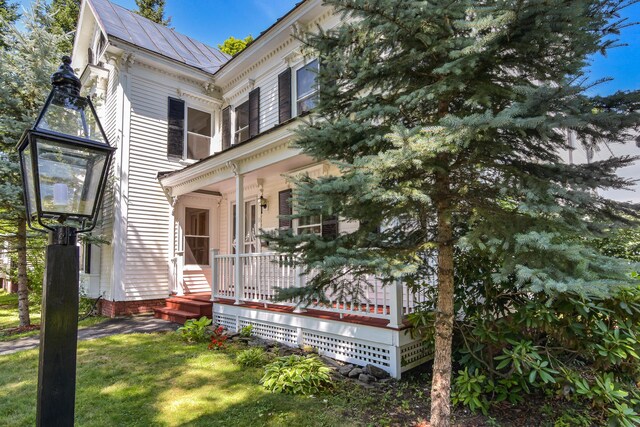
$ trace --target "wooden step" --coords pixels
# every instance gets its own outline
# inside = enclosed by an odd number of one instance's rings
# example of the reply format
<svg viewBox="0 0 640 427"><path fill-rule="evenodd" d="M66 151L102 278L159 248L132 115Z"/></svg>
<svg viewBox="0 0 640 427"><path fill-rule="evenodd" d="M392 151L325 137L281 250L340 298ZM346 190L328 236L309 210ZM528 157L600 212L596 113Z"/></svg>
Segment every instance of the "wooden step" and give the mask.
<svg viewBox="0 0 640 427"><path fill-rule="evenodd" d="M181 297L171 297L166 300L166 307L171 309L176 310L193 313L200 316L204 316L211 317L212 313L212 302L209 301L207 302L196 300L188 299Z"/></svg>
<svg viewBox="0 0 640 427"><path fill-rule="evenodd" d="M180 324L184 324L187 320L192 319L196 319L200 317L198 314L190 312L163 307L164 308L154 308L154 317L166 320L172 322Z"/></svg>

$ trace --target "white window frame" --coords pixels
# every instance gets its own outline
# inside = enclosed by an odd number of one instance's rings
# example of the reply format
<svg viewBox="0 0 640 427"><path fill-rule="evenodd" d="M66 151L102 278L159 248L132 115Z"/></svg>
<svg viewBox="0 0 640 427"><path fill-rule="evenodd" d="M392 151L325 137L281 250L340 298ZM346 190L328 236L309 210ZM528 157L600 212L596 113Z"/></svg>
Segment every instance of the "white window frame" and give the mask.
<svg viewBox="0 0 640 427"><path fill-rule="evenodd" d="M193 268L202 267L209 267L211 264L211 247L212 215L212 210L208 208L200 206L193 206L189 205L184 207L183 212L183 234L182 238L184 257L184 266ZM208 262L207 264L188 264L186 254L188 248L187 241L188 237L206 238L208 242L207 256ZM207 212L207 222L208 236L187 234L187 210L189 209L203 210Z"/></svg>
<svg viewBox="0 0 640 427"><path fill-rule="evenodd" d="M241 141L240 142L239 135L241 132L246 130L248 134L249 132L250 121L249 114L250 107L249 102L249 98L246 101L239 103L237 107L233 108L233 126L234 130L233 135L233 145L240 143L245 141ZM238 115L237 114L237 109L247 104L247 126L240 128L241 129L236 128ZM250 135L246 140L250 138Z"/></svg>
<svg viewBox="0 0 640 427"><path fill-rule="evenodd" d="M184 101L184 117L185 117L183 133L183 149L182 160L186 162L195 163L201 159L190 159L188 156L188 134L190 133L188 130L189 109L200 111L200 112L209 114L211 118L210 126L211 126L210 132L211 136L209 138L209 156L213 154L213 142L215 134L215 115L211 110L210 112L207 108L203 108L199 105L191 104L182 99Z"/></svg>
<svg viewBox="0 0 640 427"><path fill-rule="evenodd" d="M292 68L291 84L292 86L291 90L292 94L292 117L297 117L302 113L298 111L298 101L305 100L314 96L318 96L319 91L319 87L316 83L316 89L310 93L306 95L301 99L298 98L298 72L303 68L315 61L318 61L318 71L320 66L318 58L314 58L307 61L302 61Z"/></svg>

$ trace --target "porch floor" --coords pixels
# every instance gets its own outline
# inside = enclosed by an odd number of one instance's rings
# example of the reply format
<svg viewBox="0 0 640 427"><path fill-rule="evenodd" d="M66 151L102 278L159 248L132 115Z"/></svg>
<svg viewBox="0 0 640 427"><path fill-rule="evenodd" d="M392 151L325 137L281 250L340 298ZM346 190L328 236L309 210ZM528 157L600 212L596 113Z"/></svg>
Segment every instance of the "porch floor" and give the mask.
<svg viewBox="0 0 640 427"><path fill-rule="evenodd" d="M315 318L377 327L395 330L400 329L392 328L387 326L389 322L387 319L377 318L347 314L335 313L321 310L307 309L302 312L295 312L295 307L275 304L267 304L255 302L249 302L243 301L240 305L235 305L235 299L227 299L219 298L213 301L214 303L254 309L282 313L286 313ZM210 294L193 294L195 298L203 298L207 295L210 299ZM407 328L408 326L406 320L404 325L400 330Z"/></svg>

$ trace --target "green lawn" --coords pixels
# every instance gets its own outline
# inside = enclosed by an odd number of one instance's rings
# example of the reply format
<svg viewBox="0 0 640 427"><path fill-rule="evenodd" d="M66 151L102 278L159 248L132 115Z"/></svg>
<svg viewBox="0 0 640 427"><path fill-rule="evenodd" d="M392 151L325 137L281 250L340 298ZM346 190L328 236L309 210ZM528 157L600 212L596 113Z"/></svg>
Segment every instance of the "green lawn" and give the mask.
<svg viewBox="0 0 640 427"><path fill-rule="evenodd" d="M0 342L13 340L24 337L38 335L39 329L16 333L8 333L19 325L18 310L18 298L17 294L10 294L3 290L0 290ZM79 322L79 327L81 328L94 325L107 319L106 317L97 316L90 317ZM40 323L40 305L30 306L30 317L31 323L36 325Z"/></svg>
<svg viewBox="0 0 640 427"><path fill-rule="evenodd" d="M76 425L81 426L331 426L351 426L360 424L343 416L347 405L345 392L313 397L302 397L268 393L258 383L262 373L260 368L242 368L234 362L234 351L209 351L204 344L187 346L173 333L161 334L139 334L117 335L107 338L79 343L76 409ZM0 419L4 425L19 426L30 426L34 424L38 358L37 349L0 357Z"/></svg>
<svg viewBox="0 0 640 427"><path fill-rule="evenodd" d="M18 307L18 295L8 293L4 290L0 290L0 335L3 330L17 327L19 323L17 305ZM35 324L40 323L40 306L36 307L31 307L30 314L31 322Z"/></svg>

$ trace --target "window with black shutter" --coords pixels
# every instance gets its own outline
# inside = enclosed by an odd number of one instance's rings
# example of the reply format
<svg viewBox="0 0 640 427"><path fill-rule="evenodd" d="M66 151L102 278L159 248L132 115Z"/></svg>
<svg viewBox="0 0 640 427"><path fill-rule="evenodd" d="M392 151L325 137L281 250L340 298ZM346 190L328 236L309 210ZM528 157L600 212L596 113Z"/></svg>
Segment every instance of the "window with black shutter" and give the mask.
<svg viewBox="0 0 640 427"><path fill-rule="evenodd" d="M259 87L252 90L249 94L249 138L251 138L258 135L260 131L260 89Z"/></svg>
<svg viewBox="0 0 640 427"><path fill-rule="evenodd" d="M296 71L296 107L298 115L309 111L317 105L318 92L317 76L319 71L319 62L317 58L302 67Z"/></svg>
<svg viewBox="0 0 640 427"><path fill-rule="evenodd" d="M292 189L281 191L278 193L279 207L279 229L288 229L292 227L292 222L290 218L288 218L292 213L291 201L292 195Z"/></svg>
<svg viewBox="0 0 640 427"><path fill-rule="evenodd" d="M182 100L169 97L168 102L168 130L167 153L170 156L178 157L182 158L184 154L184 136L185 114L185 102Z"/></svg>
<svg viewBox="0 0 640 427"><path fill-rule="evenodd" d="M291 67L278 75L278 90L279 112L279 123L282 123L292 118L291 99Z"/></svg>
<svg viewBox="0 0 640 427"><path fill-rule="evenodd" d="M222 150L229 148L231 145L231 126L230 109L230 105L222 110Z"/></svg>
<svg viewBox="0 0 640 427"><path fill-rule="evenodd" d="M333 239L337 238L338 234L338 217L334 215L329 216L323 216L322 221L321 233L322 237L333 238Z"/></svg>

